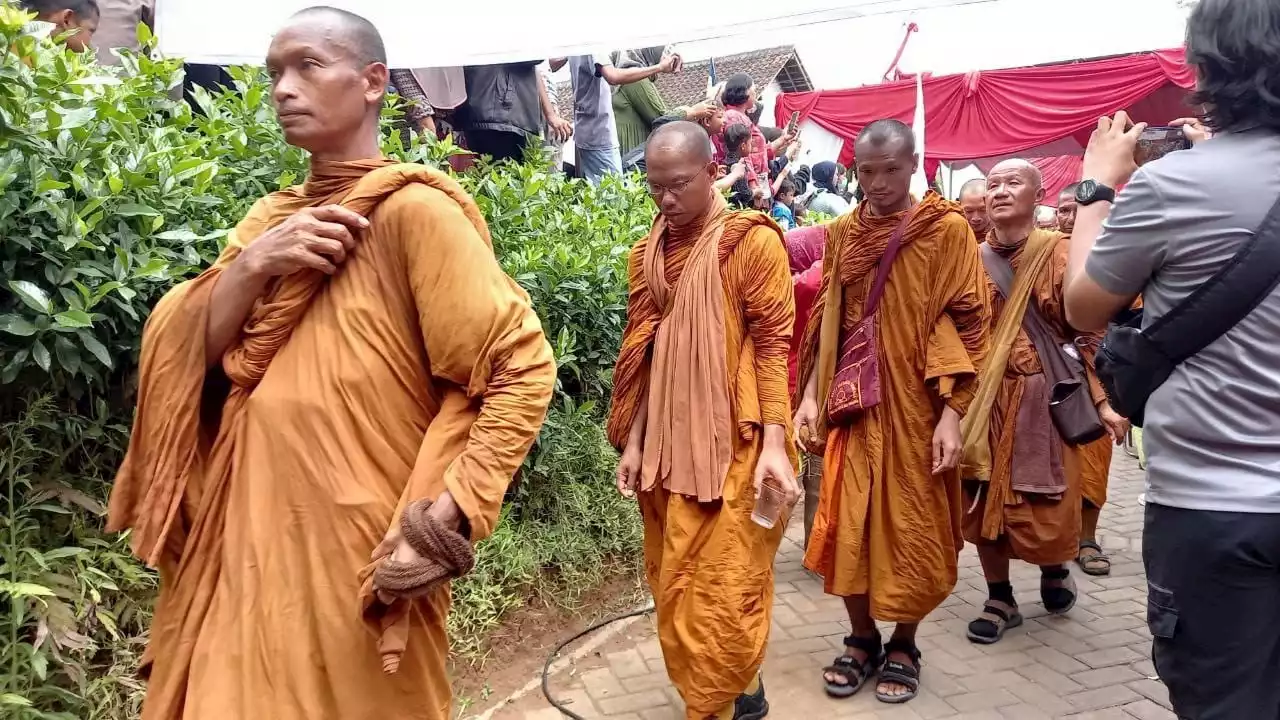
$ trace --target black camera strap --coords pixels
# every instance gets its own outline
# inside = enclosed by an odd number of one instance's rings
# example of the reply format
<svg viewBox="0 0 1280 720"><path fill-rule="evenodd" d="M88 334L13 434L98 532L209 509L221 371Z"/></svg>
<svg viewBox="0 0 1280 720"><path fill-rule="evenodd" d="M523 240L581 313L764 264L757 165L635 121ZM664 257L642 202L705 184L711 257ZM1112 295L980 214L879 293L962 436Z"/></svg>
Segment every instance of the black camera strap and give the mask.
<svg viewBox="0 0 1280 720"><path fill-rule="evenodd" d="M1185 299L1141 332L1175 365L1195 355L1235 326L1265 299L1280 282L1280 200L1278 198L1256 231L1229 262Z"/></svg>

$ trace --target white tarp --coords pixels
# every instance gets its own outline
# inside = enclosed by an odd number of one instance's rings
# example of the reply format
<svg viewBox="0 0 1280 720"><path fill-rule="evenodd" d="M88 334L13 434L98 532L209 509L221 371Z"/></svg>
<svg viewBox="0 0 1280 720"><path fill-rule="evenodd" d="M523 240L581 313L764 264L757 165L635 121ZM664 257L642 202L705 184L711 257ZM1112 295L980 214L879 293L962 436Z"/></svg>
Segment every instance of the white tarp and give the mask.
<svg viewBox="0 0 1280 720"><path fill-rule="evenodd" d="M598 0L559 0L553 3L482 0L443 3L394 0L165 0L157 4L157 32L160 52L192 62L225 65L262 63L273 32L294 12L321 3L355 12L372 21L383 35L392 67L432 67L499 63L565 56L597 50L647 46L768 32L880 13L950 5L973 0L795 0L730 4L684 0L650 0L620 15Z"/></svg>

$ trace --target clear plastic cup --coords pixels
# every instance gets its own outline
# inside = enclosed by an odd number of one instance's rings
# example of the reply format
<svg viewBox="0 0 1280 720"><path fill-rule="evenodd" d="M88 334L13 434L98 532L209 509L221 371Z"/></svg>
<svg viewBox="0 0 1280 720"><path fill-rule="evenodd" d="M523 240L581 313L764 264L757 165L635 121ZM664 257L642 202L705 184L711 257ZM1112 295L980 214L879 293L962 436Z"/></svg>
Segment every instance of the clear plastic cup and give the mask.
<svg viewBox="0 0 1280 720"><path fill-rule="evenodd" d="M752 520L758 525L766 529L772 529L778 522L785 506L785 491L779 481L771 477L765 477L761 485L752 514Z"/></svg>

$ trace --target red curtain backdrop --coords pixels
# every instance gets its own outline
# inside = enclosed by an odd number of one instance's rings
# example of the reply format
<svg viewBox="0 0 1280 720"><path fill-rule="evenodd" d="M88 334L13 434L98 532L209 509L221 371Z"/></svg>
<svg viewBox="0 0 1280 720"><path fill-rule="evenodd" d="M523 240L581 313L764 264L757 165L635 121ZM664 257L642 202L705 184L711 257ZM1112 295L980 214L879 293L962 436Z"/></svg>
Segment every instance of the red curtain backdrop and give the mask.
<svg viewBox="0 0 1280 720"><path fill-rule="evenodd" d="M1182 48L1071 63L924 78L922 83L925 102L927 160L949 162L1012 155L1066 139L1086 140L1098 117L1131 107L1164 90L1194 88L1194 71L1186 65ZM853 163L853 139L865 125L877 119L894 118L910 124L915 110L915 80L906 80L853 89L782 94L774 110L780 127L794 111L846 140L839 161L847 166Z"/></svg>

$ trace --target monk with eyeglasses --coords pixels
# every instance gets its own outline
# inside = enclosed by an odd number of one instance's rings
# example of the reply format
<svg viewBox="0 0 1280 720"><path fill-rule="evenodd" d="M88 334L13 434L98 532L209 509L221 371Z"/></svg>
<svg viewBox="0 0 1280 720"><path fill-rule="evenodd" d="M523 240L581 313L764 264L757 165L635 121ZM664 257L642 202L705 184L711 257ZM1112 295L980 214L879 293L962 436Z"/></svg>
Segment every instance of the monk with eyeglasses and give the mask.
<svg viewBox="0 0 1280 720"><path fill-rule="evenodd" d="M789 408L787 359L795 312L788 257L780 228L766 216L756 211L732 211L714 188L717 172L706 132L699 125L681 120L660 127L645 146L649 189L660 210L649 235L638 242L630 255L628 321L617 366L608 434L622 454L616 478L621 493L637 499L643 519L646 573L655 600L660 640L668 673L685 702L687 720L764 718L769 708L759 676L770 629L773 600L773 561L787 523L785 514L769 530L752 520L757 493L766 479L782 492L785 509L800 496Z"/></svg>

